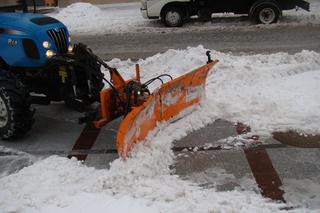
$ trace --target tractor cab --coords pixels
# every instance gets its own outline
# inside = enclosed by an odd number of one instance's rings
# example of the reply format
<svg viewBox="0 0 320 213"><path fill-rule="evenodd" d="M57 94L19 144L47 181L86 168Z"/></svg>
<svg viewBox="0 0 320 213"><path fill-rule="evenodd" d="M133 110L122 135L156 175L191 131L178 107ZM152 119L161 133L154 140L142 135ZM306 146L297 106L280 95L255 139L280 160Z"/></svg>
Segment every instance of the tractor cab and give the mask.
<svg viewBox="0 0 320 213"><path fill-rule="evenodd" d="M46 65L49 59L56 55L66 54L70 49L71 51L69 33L65 25L51 17L39 14L31 13L11 13L5 12L0 14L0 57L5 64L11 67L36 67L38 68Z"/></svg>
<svg viewBox="0 0 320 213"><path fill-rule="evenodd" d="M48 60L49 59L56 55L66 54L71 47L69 47L70 43L69 33L65 25L53 18L45 15L35 13L36 11L36 5L34 0L33 3L33 13L28 13L27 0L2 0L0 4L0 61L4 64L11 67L22 67L26 68L29 67L38 68L45 65Z"/></svg>
<svg viewBox="0 0 320 213"><path fill-rule="evenodd" d="M4 139L16 138L26 133L31 128L33 112L29 109L31 104L48 104L52 101L63 101L72 108L82 111L89 105L100 100L99 94L104 85L101 70L101 63L97 62L97 58L84 44L79 44L71 45L69 33L67 27L59 21L49 16L35 13L36 9L35 3L33 12L29 14L26 0L2 0L0 3L1 12L0 13L0 137Z"/></svg>

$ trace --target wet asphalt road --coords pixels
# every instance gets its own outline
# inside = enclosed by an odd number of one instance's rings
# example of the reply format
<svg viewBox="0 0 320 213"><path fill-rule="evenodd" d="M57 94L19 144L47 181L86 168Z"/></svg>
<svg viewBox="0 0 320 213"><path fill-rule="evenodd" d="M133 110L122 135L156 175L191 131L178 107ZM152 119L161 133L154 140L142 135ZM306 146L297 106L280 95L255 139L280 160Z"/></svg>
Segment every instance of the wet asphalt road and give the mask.
<svg viewBox="0 0 320 213"><path fill-rule="evenodd" d="M238 135L232 123L224 121L218 121L213 124L192 133L174 144L176 148L182 147L193 148L186 151L175 152L177 158L173 168L176 174L205 188L215 187L218 191L239 190L253 190L271 199L284 200L294 205L315 209L319 208L320 198L320 154L318 147L308 148L299 148L282 144L275 140L269 139L268 146L258 150L247 150L239 148L193 151L196 146L201 146L209 143L216 147L218 140ZM320 26L310 25L303 26L283 26L267 28L263 27L230 29L205 30L190 32L170 32L166 30L148 33L114 34L87 36L73 36L73 41L85 43L104 59L118 58L125 59L130 58L135 59L144 58L172 48L177 49L192 46L202 45L206 48L238 54L270 53L282 51L292 53L299 52L306 49L320 52ZM35 125L29 134L21 140L14 142L0 141L0 146L22 151L22 153L0 153L0 171L5 171L1 176L17 171L34 162L34 158L42 158L54 154L62 156L67 156L78 150L74 150L74 145L85 126L77 125L77 118L81 115L70 111L60 104L56 104L49 106L38 106ZM109 167L109 163L118 156L115 152L107 152L114 150L116 132L120 121L116 120L102 129L90 149L80 150L87 155L85 164L100 169ZM257 161L259 165L253 165ZM264 156L261 160L260 156Z"/></svg>
<svg viewBox="0 0 320 213"><path fill-rule="evenodd" d="M232 52L236 54L246 53L246 54L285 52L294 53L304 50L312 50L320 52L320 25L302 25L300 26L282 26L262 27L256 26L244 27L240 27L236 29L215 29L185 32L180 30L174 31L159 28L156 32L146 33L109 34L103 35L85 36L77 35L73 36L73 41L85 43L97 54L104 59L118 58L125 59L129 58L134 59L144 58L169 49L183 49L189 46L197 46L201 44L206 48L224 52Z"/></svg>

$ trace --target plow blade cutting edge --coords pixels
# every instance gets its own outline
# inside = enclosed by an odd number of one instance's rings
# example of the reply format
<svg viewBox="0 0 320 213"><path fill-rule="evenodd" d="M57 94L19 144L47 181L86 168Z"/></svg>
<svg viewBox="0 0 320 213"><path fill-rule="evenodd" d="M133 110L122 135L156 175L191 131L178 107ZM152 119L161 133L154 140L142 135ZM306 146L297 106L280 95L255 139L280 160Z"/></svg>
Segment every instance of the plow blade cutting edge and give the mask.
<svg viewBox="0 0 320 213"><path fill-rule="evenodd" d="M150 95L146 101L140 106L135 107L129 112L121 123L117 135L117 149L119 154L122 158L126 158L135 143L144 141L150 132L156 128L158 122L173 122L189 112L191 112L194 107L199 104L202 97L203 97L207 75L209 71L218 61L210 61L205 65L194 70L186 74L164 84Z"/></svg>

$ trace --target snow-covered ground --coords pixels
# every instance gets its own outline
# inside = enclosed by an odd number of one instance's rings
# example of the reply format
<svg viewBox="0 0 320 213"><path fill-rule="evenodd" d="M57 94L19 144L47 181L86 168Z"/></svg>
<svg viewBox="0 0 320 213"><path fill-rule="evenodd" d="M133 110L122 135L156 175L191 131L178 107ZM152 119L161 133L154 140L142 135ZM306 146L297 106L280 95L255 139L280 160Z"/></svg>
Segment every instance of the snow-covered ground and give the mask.
<svg viewBox="0 0 320 213"><path fill-rule="evenodd" d="M206 98L198 108L190 115L160 130L156 136L151 136L146 143L137 145L133 152L132 157L125 161L118 159L111 163L110 169L98 170L84 166L75 160L54 156L38 161L31 166L25 168L15 174L0 178L0 212L7 212L155 212L278 212L284 204L279 204L263 198L258 194L250 190L238 189L232 191L218 192L215 188L203 189L188 181L182 180L177 176L171 174L170 166L174 161L174 156L171 150L173 141L184 136L189 132L202 127L219 118L235 121L241 121L251 126L254 133L266 135L275 130L295 129L302 132L311 133L320 133L320 53L305 51L292 55L281 53L265 55L237 56L212 50L212 57L221 60L209 74L206 90ZM205 55L206 50L202 45L184 50L171 50L140 61L142 80L146 80L159 74L167 73L176 77L204 64L207 59ZM134 62L114 59L108 63L118 68L127 77L134 76ZM306 205L292 211L298 212L317 212L320 208L320 204L314 203L311 209L305 209ZM297 194L296 200L301 199L295 188L290 188L288 196L293 196ZM318 184L312 183L313 190L319 188Z"/></svg>
<svg viewBox="0 0 320 213"><path fill-rule="evenodd" d="M217 118L221 118L226 120L243 122L251 126L254 133L261 135L267 135L275 131L285 131L291 129L312 134L320 133L320 109L320 86L319 82L320 78L320 54L312 51L305 51L292 55L285 53L280 53L265 55L236 56L231 54L218 52L213 50L211 53L213 57L220 61L209 75L206 89L207 98L199 111L191 115L186 123L190 125L190 130L194 129L212 122ZM137 62L141 65L142 73L142 79L146 80L159 74L168 73L175 77L179 76L199 66L203 65L206 60L206 48L199 46L185 50L169 50L163 54L159 54ZM134 62L129 61L121 61L117 58L108 63L115 67L119 67L120 73L126 73L126 78L133 77L134 73ZM183 131L188 128L184 123ZM127 74L130 69L130 75Z"/></svg>
<svg viewBox="0 0 320 213"><path fill-rule="evenodd" d="M9 175L4 171L0 171L0 212L112 212L262 212L278 212L285 204L278 204L264 198L251 189L240 188L232 191L220 192L216 188L204 189L171 173L170 167L174 162L174 155L171 149L173 141L181 138L191 132L213 122L218 118L236 122L240 121L250 126L254 135L267 136L274 131L295 130L302 133L320 134L320 53L305 51L291 55L283 52L269 55L254 55L246 56L223 53L212 50L212 57L221 60L209 74L206 90L206 98L192 114L168 126L160 124L157 135L150 136L144 144L140 144L135 148L131 158L126 161L118 159L111 163L110 169L99 170L87 167L76 160L55 156L40 160L25 153L0 147L2 153L10 152L23 156L24 164L18 163L11 166L18 170L23 166L28 166L14 174ZM287 26L320 24L320 0L309 0L312 12L300 11L286 11L280 23L273 25L253 25L247 20L231 14L216 14L211 22L202 23L195 21L187 22L183 28L164 28L158 20L143 20L139 10L139 3L100 5L96 6L86 3L77 3L50 14L67 25L72 34L90 34L164 32L179 32L210 29L227 29L236 30L240 28L250 30ZM206 49L201 46L180 50L172 50L138 61L141 66L143 81L160 74L167 73L177 77L205 63L207 59L205 55ZM289 186L284 187L286 193L284 197L291 197L294 205L299 204L300 208L292 210L298 212L319 212L320 204L315 202L310 205L305 204L300 200L308 200L298 191L305 190L317 195L320 185L309 180L307 185L299 180L292 179ZM134 62L114 59L108 63L117 68L128 78L134 75Z"/></svg>
<svg viewBox="0 0 320 213"><path fill-rule="evenodd" d="M309 24L320 24L320 1L316 0L308 0L311 4L311 12L308 12L301 9L298 11L293 10L289 11L284 11L283 17L280 23L269 26L258 25L254 25L247 19L243 19L232 14L214 14L214 19L210 22L201 23L201 22L192 21L189 23L185 24L183 28L166 28L157 20L151 20L143 19L140 13L140 3L135 3L114 4L106 5L94 5L87 3L76 3L62 9L57 12L50 15L65 23L70 30L72 34L96 34L117 33L136 32L134 33L155 32L173 32L190 31L208 29L236 29L245 27L249 30L253 30L257 28L266 27L276 27L288 25L291 26Z"/></svg>

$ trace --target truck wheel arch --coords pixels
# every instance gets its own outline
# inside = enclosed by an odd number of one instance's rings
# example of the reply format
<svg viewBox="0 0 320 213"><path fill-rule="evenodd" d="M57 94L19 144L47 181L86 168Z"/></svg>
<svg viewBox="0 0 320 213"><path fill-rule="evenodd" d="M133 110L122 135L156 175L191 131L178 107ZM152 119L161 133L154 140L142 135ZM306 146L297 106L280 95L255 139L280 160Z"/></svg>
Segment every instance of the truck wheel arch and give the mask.
<svg viewBox="0 0 320 213"><path fill-rule="evenodd" d="M171 26L167 23L166 22L165 18L167 11L169 11L171 9L178 11L181 11L178 13L182 13L181 16L181 23L180 23L176 26L182 26L183 23L189 16L188 6L183 2L171 2L163 6L161 10L160 15L161 20L165 25L170 27Z"/></svg>
<svg viewBox="0 0 320 213"><path fill-rule="evenodd" d="M275 15L277 16L276 19L278 19L281 15L282 17L282 10L280 4L275 0L261 0L257 1L250 7L249 14L248 14L250 18L255 18L257 9L258 9L264 5L269 5L273 7L276 11L274 12L278 13Z"/></svg>
<svg viewBox="0 0 320 213"><path fill-rule="evenodd" d="M163 16L165 11L169 8L173 7L177 7L181 9L184 13L185 17L187 17L189 13L188 10L186 3L182 2L171 2L166 4L161 8L160 15L161 18Z"/></svg>

